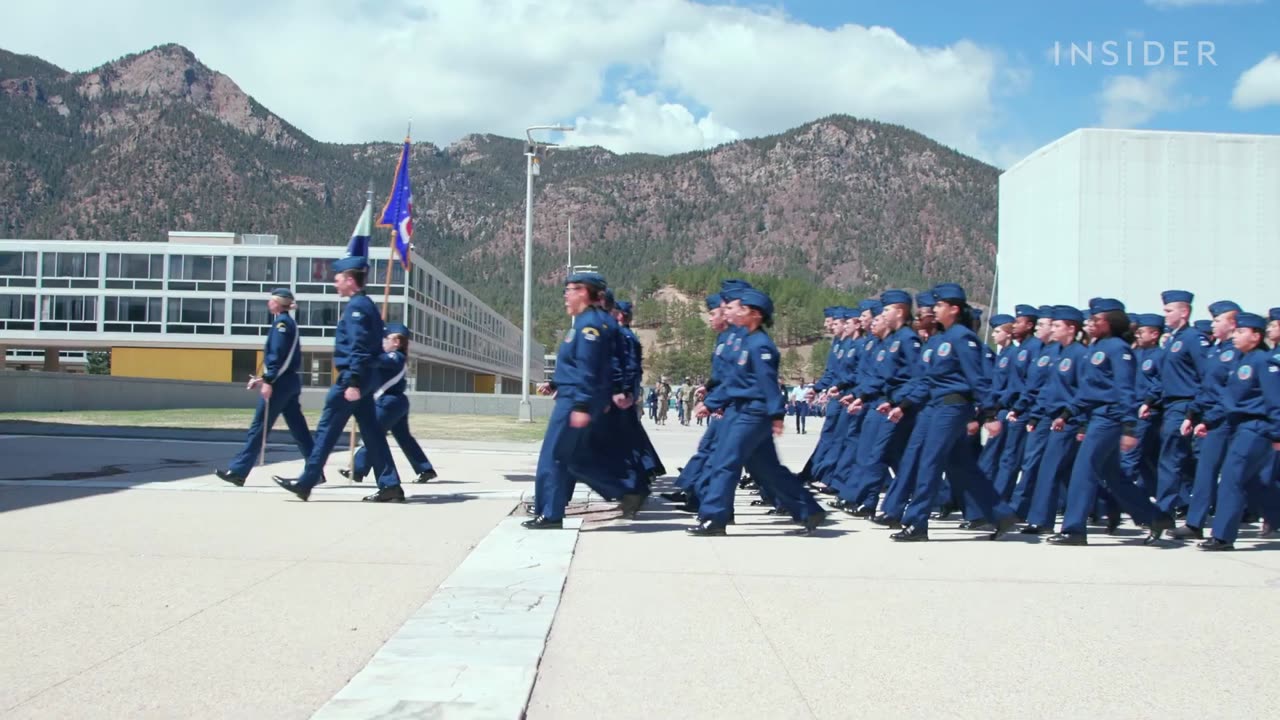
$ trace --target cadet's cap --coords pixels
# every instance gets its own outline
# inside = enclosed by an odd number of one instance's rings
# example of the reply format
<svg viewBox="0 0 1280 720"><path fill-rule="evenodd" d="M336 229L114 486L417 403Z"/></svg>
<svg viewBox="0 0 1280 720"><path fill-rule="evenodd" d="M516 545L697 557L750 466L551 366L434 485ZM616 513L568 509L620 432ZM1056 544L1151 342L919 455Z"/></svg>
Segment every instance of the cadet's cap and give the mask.
<svg viewBox="0 0 1280 720"><path fill-rule="evenodd" d="M1024 304L1020 304L1015 306L1015 317L1029 317L1038 319L1040 315L1040 310L1034 306Z"/></svg>
<svg viewBox="0 0 1280 720"><path fill-rule="evenodd" d="M720 295L725 303L729 303L736 300L741 300L742 292L749 288L731 287L730 288L721 290Z"/></svg>
<svg viewBox="0 0 1280 720"><path fill-rule="evenodd" d="M719 308L723 302L722 296L718 293L717 293L706 296L705 303L708 310L713 310Z"/></svg>
<svg viewBox="0 0 1280 720"><path fill-rule="evenodd" d="M1090 301L1089 314L1095 314L1111 312L1125 312L1125 305L1120 301L1113 298L1095 298Z"/></svg>
<svg viewBox="0 0 1280 720"><path fill-rule="evenodd" d="M287 288L277 288L271 291L271 296L278 297L291 301L293 301L294 297L291 291Z"/></svg>
<svg viewBox="0 0 1280 720"><path fill-rule="evenodd" d="M866 309L870 311L873 317L880 315L883 311L883 307L882 303L874 299L868 299Z"/></svg>
<svg viewBox="0 0 1280 720"><path fill-rule="evenodd" d="M620 301L616 301L615 308L619 311L628 316L632 315L633 309L633 304L629 301L622 300Z"/></svg>
<svg viewBox="0 0 1280 720"><path fill-rule="evenodd" d="M1237 314L1236 321L1237 327L1241 327L1253 329L1261 332L1265 330L1267 320L1261 316L1256 314L1242 311Z"/></svg>
<svg viewBox="0 0 1280 720"><path fill-rule="evenodd" d="M1007 324L1013 323L1015 319L1014 316L1006 314L996 314L991 317L989 321L991 327L994 328Z"/></svg>
<svg viewBox="0 0 1280 720"><path fill-rule="evenodd" d="M616 305L616 301L615 296L611 288L606 288L604 293L603 298L608 305Z"/></svg>
<svg viewBox="0 0 1280 720"><path fill-rule="evenodd" d="M1242 308L1236 303L1229 300L1224 300L1213 303L1209 306L1209 312L1212 317L1216 317L1224 313L1232 311L1240 312Z"/></svg>
<svg viewBox="0 0 1280 720"><path fill-rule="evenodd" d="M599 290L604 290L607 286L605 279L601 274L591 271L581 271L570 274L566 279L565 284L580 284L589 286Z"/></svg>
<svg viewBox="0 0 1280 720"><path fill-rule="evenodd" d="M844 307L843 306L839 308L840 312L840 317L845 320L858 319L861 315L861 311L857 308Z"/></svg>
<svg viewBox="0 0 1280 720"><path fill-rule="evenodd" d="M751 286L747 281L739 279L726 279L721 282L721 292L733 289L744 289L751 288Z"/></svg>
<svg viewBox="0 0 1280 720"><path fill-rule="evenodd" d="M902 290L896 289L892 289L881 292L880 301L883 305L900 304L906 304L909 308L912 303L912 298L910 294Z"/></svg>
<svg viewBox="0 0 1280 720"><path fill-rule="evenodd" d="M401 335L407 337L410 335L408 328L401 323L395 322L390 322L385 325L384 331L384 335Z"/></svg>
<svg viewBox="0 0 1280 720"><path fill-rule="evenodd" d="M1209 320L1198 320L1193 323L1194 330L1195 329L1206 335L1212 334L1212 322Z"/></svg>
<svg viewBox="0 0 1280 720"><path fill-rule="evenodd" d="M1280 307L1270 308L1268 316L1270 320L1275 321L1280 321Z"/></svg>
<svg viewBox="0 0 1280 720"><path fill-rule="evenodd" d="M1073 322L1077 324L1082 324L1084 319L1083 314L1080 310L1074 307L1066 305L1053 306L1050 316L1053 320Z"/></svg>
<svg viewBox="0 0 1280 720"><path fill-rule="evenodd" d="M978 308L970 308L970 312L973 319L976 324L980 325L984 312Z"/></svg>
<svg viewBox="0 0 1280 720"><path fill-rule="evenodd" d="M937 300L954 304L967 303L967 297L964 290L960 285L953 283L943 283L934 287L932 291Z"/></svg>
<svg viewBox="0 0 1280 720"><path fill-rule="evenodd" d="M773 305L771 300L768 295L761 291L753 288L746 288L740 291L740 301L743 305L754 308L760 311L766 320L771 319L773 311Z"/></svg>
<svg viewBox="0 0 1280 720"><path fill-rule="evenodd" d="M1045 305L1043 306L1039 306L1037 319L1042 318L1048 318L1052 319L1052 314L1055 306L1049 305Z"/></svg>
<svg viewBox="0 0 1280 720"><path fill-rule="evenodd" d="M1163 330L1164 325L1164 319L1162 315L1155 313L1142 313L1137 315L1137 320L1134 324L1138 327L1152 327Z"/></svg>
<svg viewBox="0 0 1280 720"><path fill-rule="evenodd" d="M335 260L332 264L332 268L333 272L337 273L349 271L364 271L368 269L368 258L361 255L351 255Z"/></svg>
<svg viewBox="0 0 1280 720"><path fill-rule="evenodd" d="M936 299L934 295L931 291L926 290L916 294L915 299L917 306L922 308L927 307L932 307L936 304Z"/></svg>
<svg viewBox="0 0 1280 720"><path fill-rule="evenodd" d="M835 312L839 309L835 306L829 306L823 309L823 314L824 318L833 318L837 316Z"/></svg>
<svg viewBox="0 0 1280 720"><path fill-rule="evenodd" d="M1187 303L1192 303L1194 299L1193 293L1183 290L1166 290L1161 295L1162 302L1166 304L1178 302Z"/></svg>

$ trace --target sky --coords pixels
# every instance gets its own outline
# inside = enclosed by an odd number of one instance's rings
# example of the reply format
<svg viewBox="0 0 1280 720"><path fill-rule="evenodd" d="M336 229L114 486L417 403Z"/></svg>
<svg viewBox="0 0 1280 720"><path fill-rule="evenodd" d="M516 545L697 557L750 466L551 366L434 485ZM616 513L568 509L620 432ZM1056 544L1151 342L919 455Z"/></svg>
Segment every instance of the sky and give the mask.
<svg viewBox="0 0 1280 720"><path fill-rule="evenodd" d="M413 140L446 145L473 131L521 137L530 124L566 124L575 131L541 136L623 152L678 153L782 131L839 112L903 125L1002 169L1078 127L1102 127L1273 134L1280 126L1280 0L787 0L769 3L678 0L325 0L224 0L191 4L152 0L3 2L0 47L80 72L163 43L181 43L276 114L319 140L336 142L399 141L412 118Z"/></svg>

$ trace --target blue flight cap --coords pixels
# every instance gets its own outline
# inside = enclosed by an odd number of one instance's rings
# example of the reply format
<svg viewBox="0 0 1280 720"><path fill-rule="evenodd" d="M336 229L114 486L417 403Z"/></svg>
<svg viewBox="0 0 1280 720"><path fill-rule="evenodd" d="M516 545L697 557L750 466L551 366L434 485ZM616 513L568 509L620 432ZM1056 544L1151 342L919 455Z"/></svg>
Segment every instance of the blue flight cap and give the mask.
<svg viewBox="0 0 1280 720"><path fill-rule="evenodd" d="M615 306L616 309L625 315L630 316L633 312L633 304L629 301L621 300L623 301L616 301Z"/></svg>
<svg viewBox="0 0 1280 720"><path fill-rule="evenodd" d="M407 337L411 336L410 335L408 328L401 323L395 322L390 322L385 325L384 332L384 336L395 335L401 335Z"/></svg>
<svg viewBox="0 0 1280 720"><path fill-rule="evenodd" d="M1095 298L1091 300L1089 310L1090 314L1095 314L1111 312L1125 312L1125 305L1120 301L1113 298Z"/></svg>
<svg viewBox="0 0 1280 720"><path fill-rule="evenodd" d="M1044 318L1048 318L1052 319L1052 316L1055 306L1049 305L1045 305L1043 306L1039 306L1037 319Z"/></svg>
<svg viewBox="0 0 1280 720"><path fill-rule="evenodd" d="M996 314L991 317L989 321L990 325L993 329L1002 325L1014 323L1015 317L1007 314Z"/></svg>
<svg viewBox="0 0 1280 720"><path fill-rule="evenodd" d="M1236 303L1230 300L1216 301L1209 306L1209 311L1212 318L1230 311L1240 312L1242 308Z"/></svg>
<svg viewBox="0 0 1280 720"><path fill-rule="evenodd" d="M1212 335L1212 322L1209 320L1198 320L1193 323L1193 328L1205 335Z"/></svg>
<svg viewBox="0 0 1280 720"><path fill-rule="evenodd" d="M747 281L739 279L726 279L721 282L721 293L723 294L726 290L739 289L747 289L752 287Z"/></svg>
<svg viewBox="0 0 1280 720"><path fill-rule="evenodd" d="M867 302L867 308L871 313L873 317L880 315L883 311L883 307L882 303L874 299L869 299Z"/></svg>
<svg viewBox="0 0 1280 720"><path fill-rule="evenodd" d="M616 299L614 294L611 288L606 288L604 293L603 298L607 304L616 306Z"/></svg>
<svg viewBox="0 0 1280 720"><path fill-rule="evenodd" d="M1084 317L1082 312L1078 309L1074 307L1066 305L1053 306L1050 316L1052 320L1073 322L1079 325L1083 323Z"/></svg>
<svg viewBox="0 0 1280 720"><path fill-rule="evenodd" d="M709 310L713 310L719 308L723 302L722 296L718 293L717 293L706 296L705 300L706 308Z"/></svg>
<svg viewBox="0 0 1280 720"><path fill-rule="evenodd" d="M1237 314L1236 321L1237 327L1247 328L1256 330L1260 332L1264 331L1268 320L1257 314L1242 311Z"/></svg>
<svg viewBox="0 0 1280 720"><path fill-rule="evenodd" d="M1163 330L1164 324L1164 319L1162 315L1155 313L1143 313L1137 315L1137 319L1134 324L1138 327L1151 327Z"/></svg>
<svg viewBox="0 0 1280 720"><path fill-rule="evenodd" d="M916 294L915 299L916 305L921 308L932 307L936 304L936 299L931 291L926 290Z"/></svg>
<svg viewBox="0 0 1280 720"><path fill-rule="evenodd" d="M1191 292L1183 290L1166 290L1161 295L1162 302L1165 304L1180 302L1189 304L1193 302L1194 296Z"/></svg>
<svg viewBox="0 0 1280 720"><path fill-rule="evenodd" d="M856 319L860 318L861 314L861 309L854 307L845 307L843 306L838 309L841 311L840 317L845 320Z"/></svg>
<svg viewBox="0 0 1280 720"><path fill-rule="evenodd" d="M1037 320L1040 316L1040 310L1034 306L1024 304L1020 304L1015 306L1015 317L1029 317Z"/></svg>
<svg viewBox="0 0 1280 720"><path fill-rule="evenodd" d="M564 284L580 284L589 286L599 290L604 290L607 286L605 279L601 274L591 271L581 271L570 274Z"/></svg>
<svg viewBox="0 0 1280 720"><path fill-rule="evenodd" d="M1280 321L1280 307L1270 308L1268 316L1270 320L1275 321Z"/></svg>
<svg viewBox="0 0 1280 720"><path fill-rule="evenodd" d="M332 264L332 272L337 273L352 271L367 271L369 265L367 256L357 255L349 255L334 261Z"/></svg>
<svg viewBox="0 0 1280 720"><path fill-rule="evenodd" d="M834 306L829 306L823 309L823 318L832 318L836 317L836 312L837 308Z"/></svg>
<svg viewBox="0 0 1280 720"><path fill-rule="evenodd" d="M773 310L773 305L771 300L768 295L761 291L753 288L746 288L741 290L740 301L743 305L759 310L767 321L772 318Z"/></svg>
<svg viewBox="0 0 1280 720"><path fill-rule="evenodd" d="M287 288L277 288L271 291L271 296L278 297L291 301L293 301L294 297L291 291Z"/></svg>
<svg viewBox="0 0 1280 720"><path fill-rule="evenodd" d="M953 283L943 283L934 287L932 292L937 300L954 304L967 303L967 297L964 290L960 285Z"/></svg>
<svg viewBox="0 0 1280 720"><path fill-rule="evenodd" d="M722 299L725 303L729 303L735 300L741 300L742 292L748 288L729 287L731 288L721 290L720 295Z"/></svg>
<svg viewBox="0 0 1280 720"><path fill-rule="evenodd" d="M902 290L896 289L892 289L882 292L880 298L881 305L902 304L906 304L909 308L912 303L912 298L910 294Z"/></svg>

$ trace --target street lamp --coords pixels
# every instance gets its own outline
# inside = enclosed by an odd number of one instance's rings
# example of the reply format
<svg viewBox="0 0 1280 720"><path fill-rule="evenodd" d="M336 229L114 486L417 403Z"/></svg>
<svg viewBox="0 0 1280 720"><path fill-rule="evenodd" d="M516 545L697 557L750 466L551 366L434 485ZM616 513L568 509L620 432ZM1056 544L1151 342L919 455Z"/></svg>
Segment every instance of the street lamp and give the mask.
<svg viewBox="0 0 1280 720"><path fill-rule="evenodd" d="M532 422L532 407L529 396L530 377L529 372L532 343L531 336L532 316L531 300L532 290L532 262L533 176L539 173L540 155L545 154L545 148L554 146L554 143L535 141L531 134L536 130L567 132L572 131L573 127L561 125L541 125L528 127L526 131L527 142L525 155L527 160L526 209L524 263L523 328L523 351L521 397L519 409L519 422Z"/></svg>

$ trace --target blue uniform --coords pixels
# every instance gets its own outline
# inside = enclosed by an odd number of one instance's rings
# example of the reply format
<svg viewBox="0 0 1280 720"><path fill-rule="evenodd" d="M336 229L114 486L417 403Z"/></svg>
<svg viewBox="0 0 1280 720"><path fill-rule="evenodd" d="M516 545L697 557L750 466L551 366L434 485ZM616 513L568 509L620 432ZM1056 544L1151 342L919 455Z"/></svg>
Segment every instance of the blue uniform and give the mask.
<svg viewBox="0 0 1280 720"><path fill-rule="evenodd" d="M608 500L616 500L625 492L621 485L609 483L606 476L593 465L595 458L589 445L591 429L611 403L614 355L613 350L614 337L610 333L611 319L601 308L589 307L573 318L573 324L558 348L556 367L551 384L556 393L554 406L540 451L535 478L535 508L538 515L549 521L561 521L576 481L584 481ZM572 412L587 412L592 419L586 427L574 428L569 424Z"/></svg>
<svg viewBox="0 0 1280 720"><path fill-rule="evenodd" d="M1081 366L1088 362L1088 348L1077 342L1066 345L1054 345L1057 351L1048 379L1036 396L1035 406L1027 420L1034 429L1032 437L1042 436L1043 452L1031 489L1030 501L1025 517L1029 525L1045 529L1053 527L1058 512L1061 488L1069 479L1079 446L1076 436L1080 430L1082 417L1075 415L1068 417L1062 431L1051 430L1051 421L1070 407L1078 389Z"/></svg>
<svg viewBox="0 0 1280 720"><path fill-rule="evenodd" d="M245 445L228 467L229 471L241 477L247 476L261 452L264 432L269 432L277 417L283 415L290 432L303 457L309 456L313 449L314 442L299 403L302 384L298 373L301 367L300 339L296 323L288 313L281 313L274 318L264 346L262 381L272 386L272 395L269 403L260 397Z"/></svg>
<svg viewBox="0 0 1280 720"><path fill-rule="evenodd" d="M324 464L350 418L354 417L369 454L369 462L377 474L377 484L380 489L399 486L400 481L385 438L385 432L378 423L374 396L381 383L377 363L384 334L384 325L376 305L361 290L347 301L336 329L334 352L334 365L338 378L328 392L316 433L316 442L296 486L309 490L321 481ZM360 390L360 398L354 402L345 400L344 393L349 387Z"/></svg>
<svg viewBox="0 0 1280 720"><path fill-rule="evenodd" d="M1160 446L1160 430L1162 413L1157 403L1147 402L1159 388L1160 362L1164 350L1155 346L1148 348L1135 348L1134 354L1137 365L1135 388L1137 402L1149 404L1149 417L1138 418L1134 431L1139 445L1123 454L1121 462L1123 470L1130 481L1139 484L1149 496L1156 497Z"/></svg>
<svg viewBox="0 0 1280 720"><path fill-rule="evenodd" d="M693 494L692 503L697 505L705 491L706 476L704 472L706 462L715 448L722 425L721 421L709 419L708 423L695 453L681 471L676 483L680 487ZM720 332L711 360L711 375L705 386L708 393L713 392L731 370L729 358L735 347L740 347L742 334L740 328L732 327Z"/></svg>
<svg viewBox="0 0 1280 720"><path fill-rule="evenodd" d="M406 393L406 359L403 353L393 351L379 356L377 365L382 382L375 392L375 407L378 423L384 432L390 431L416 474L435 470L433 466L410 431L408 417L410 406ZM364 478L370 468L367 448L363 446L356 452L353 474L354 479Z"/></svg>
<svg viewBox="0 0 1280 720"><path fill-rule="evenodd" d="M1271 443L1280 442L1280 351L1269 351L1259 348L1236 358L1223 390L1222 399L1224 418L1230 436L1221 478L1218 505L1213 524L1213 538L1225 543L1234 543L1247 497L1251 493L1258 499L1264 516L1274 525L1280 520L1280 488L1260 477L1278 457Z"/></svg>
<svg viewBox="0 0 1280 720"><path fill-rule="evenodd" d="M1182 435L1180 430L1188 409L1201 387L1209 341L1202 333L1188 325L1174 332L1160 355L1158 380L1149 386L1146 402L1159 408L1162 414L1160 429L1161 444L1157 486L1157 504L1163 512L1171 512L1187 505L1190 495L1185 488L1194 471L1191 437Z"/></svg>
<svg viewBox="0 0 1280 720"><path fill-rule="evenodd" d="M1151 523L1159 511L1142 490L1125 478L1120 463L1120 442L1122 435L1134 433L1137 410L1135 372L1137 368L1131 348L1121 339L1108 336L1088 348L1087 361L1080 369L1077 391L1066 408L1058 416L1066 418L1088 418L1084 436L1070 478L1062 534L1081 535L1087 533L1087 520L1094 507L1099 485L1105 488L1112 498L1139 523Z"/></svg>
<svg viewBox="0 0 1280 720"><path fill-rule="evenodd" d="M990 370L991 376L991 390L995 404L999 411L996 419L1004 421L1016 390L1016 378L1015 359L1020 351L1017 346L1010 344L998 350ZM983 447L979 459L979 468L991 479L1001 497L1008 501L1013 489L1011 482L1006 486L1001 480L1013 480L1000 476L999 466L1007 445L1012 440L1022 440L1014 437L1016 433L1004 432L1008 428L1002 428L1002 432L994 438L989 438Z"/></svg>
<svg viewBox="0 0 1280 720"><path fill-rule="evenodd" d="M1226 410L1223 401L1223 392L1238 360L1238 352L1229 340L1212 346L1205 355L1204 372L1200 390L1186 408L1186 417L1192 420L1192 424L1204 423L1208 433L1198 441L1199 451L1195 465L1194 480L1185 524L1193 528L1203 528L1213 510L1220 473L1226 457L1230 431L1225 422Z"/></svg>
<svg viewBox="0 0 1280 720"><path fill-rule="evenodd" d="M858 507L874 507L880 491L889 477L888 467L898 464L914 426L916 412L914 408L904 407L904 417L897 424L890 421L876 409L881 404L899 405L904 398L909 384L921 371L921 343L917 334L905 325L868 348L863 363L867 368L860 376L855 392L863 402L861 436L850 459L849 483L841 490L841 499Z"/></svg>

